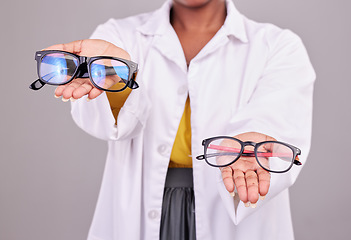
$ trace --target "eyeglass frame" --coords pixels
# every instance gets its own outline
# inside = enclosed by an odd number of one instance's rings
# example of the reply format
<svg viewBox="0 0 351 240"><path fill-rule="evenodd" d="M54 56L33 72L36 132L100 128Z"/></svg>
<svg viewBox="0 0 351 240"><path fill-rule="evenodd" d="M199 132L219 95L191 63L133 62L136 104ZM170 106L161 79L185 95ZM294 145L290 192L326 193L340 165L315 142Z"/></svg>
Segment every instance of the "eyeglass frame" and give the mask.
<svg viewBox="0 0 351 240"><path fill-rule="evenodd" d="M43 50L39 51L36 51L35 55L35 59L37 62L37 71L39 79L34 82L28 87L33 90L38 90L42 88L45 84L58 86L68 84L76 78L89 78L94 87L103 91L112 92L120 92L124 90L128 87L132 89L135 89L139 87L138 83L135 81L138 71L138 64L126 59L108 56L97 56L91 57L81 56L70 52L59 50ZM126 64L129 69L128 79L125 86L121 89L117 90L104 89L97 85L93 80L91 74L90 67L93 62L100 59L105 59L116 60ZM40 67L42 60L44 56L51 53L58 53L67 54L72 56L78 60L78 64L72 76L69 80L64 83L50 83L42 79L40 75Z"/></svg>
<svg viewBox="0 0 351 240"><path fill-rule="evenodd" d="M298 156L301 155L301 150L293 145L278 141L264 141L256 143L257 142L247 141L242 141L239 139L233 137L227 136L216 136L218 137L213 137L205 139L201 142L204 147L204 154L202 155L196 156L197 161L198 160L205 160L207 164L213 167L226 167L236 162L242 156L244 156L255 157L256 161L260 167L269 172L276 173L284 173L290 170L294 164L299 166L303 164L299 161L299 160ZM293 153L293 157L290 165L286 170L282 171L278 171L270 170L262 166L258 159L257 152L258 149L262 144L273 143L281 144L291 149ZM234 140L240 143L241 147L240 151L237 156L234 160L227 164L221 165L221 166L210 163L207 159L206 154L209 144L213 141L219 139L229 139ZM254 151L249 153L244 153L245 147L248 146L252 146L254 147ZM247 155L242 155L245 154Z"/></svg>

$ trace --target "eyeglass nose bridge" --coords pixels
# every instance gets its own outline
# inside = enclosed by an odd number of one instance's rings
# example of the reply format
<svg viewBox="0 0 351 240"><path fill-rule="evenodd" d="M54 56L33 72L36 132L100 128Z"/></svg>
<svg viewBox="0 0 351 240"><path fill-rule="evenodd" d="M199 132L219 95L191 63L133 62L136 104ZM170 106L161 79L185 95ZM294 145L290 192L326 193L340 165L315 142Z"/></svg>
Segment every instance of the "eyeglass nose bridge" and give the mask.
<svg viewBox="0 0 351 240"><path fill-rule="evenodd" d="M79 64L76 76L78 77L76 78L87 78L89 77L87 63L88 65L89 58L84 56L80 56L79 59Z"/></svg>
<svg viewBox="0 0 351 240"><path fill-rule="evenodd" d="M256 148L257 143L255 142L249 141L245 141L247 142L242 142L242 156L248 156L252 157L256 155L254 155L254 150L250 150L245 150L245 147L248 146L253 146L254 149ZM248 151L250 152L247 152Z"/></svg>
<svg viewBox="0 0 351 240"><path fill-rule="evenodd" d="M244 148L246 146L253 146L254 147L258 144L256 142L248 141L244 142L243 143Z"/></svg>

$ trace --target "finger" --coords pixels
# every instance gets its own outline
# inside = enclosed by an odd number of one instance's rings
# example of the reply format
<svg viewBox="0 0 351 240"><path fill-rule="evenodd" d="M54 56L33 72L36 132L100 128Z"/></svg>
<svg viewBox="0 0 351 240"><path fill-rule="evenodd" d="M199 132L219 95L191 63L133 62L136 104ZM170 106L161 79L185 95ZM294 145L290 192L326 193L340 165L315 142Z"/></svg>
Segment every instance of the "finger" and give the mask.
<svg viewBox="0 0 351 240"><path fill-rule="evenodd" d="M90 92L88 96L89 99L94 99L99 96L99 95L103 93L103 90L97 89L98 88L93 88Z"/></svg>
<svg viewBox="0 0 351 240"><path fill-rule="evenodd" d="M79 40L64 44L59 44L53 45L45 49L46 50L60 50L70 52L75 54L79 54L81 51L84 40Z"/></svg>
<svg viewBox="0 0 351 240"><path fill-rule="evenodd" d="M236 187L240 200L246 203L248 202L247 191L246 182L244 174L241 170L235 169L234 170L234 175L233 175L235 187Z"/></svg>
<svg viewBox="0 0 351 240"><path fill-rule="evenodd" d="M62 85L60 86L58 86L55 90L55 96L58 97L62 96L64 90L66 86Z"/></svg>
<svg viewBox="0 0 351 240"><path fill-rule="evenodd" d="M252 170L248 170L245 174L246 181L248 194L248 200L251 204L252 207L255 207L255 205L257 202L259 198L258 181L258 177L256 173Z"/></svg>
<svg viewBox="0 0 351 240"><path fill-rule="evenodd" d="M259 194L264 197L268 192L270 185L270 179L271 177L269 172L261 168L260 167L257 171L258 178L259 184Z"/></svg>
<svg viewBox="0 0 351 240"><path fill-rule="evenodd" d="M63 99L69 100L72 96L74 99L78 99L87 94L91 91L92 87L89 80L84 79L74 79L73 81L67 84L63 85L57 87L55 91L55 96L58 97L63 96Z"/></svg>
<svg viewBox="0 0 351 240"><path fill-rule="evenodd" d="M233 193L234 191L234 184L233 175L233 171L231 167L224 167L220 169L222 170L221 171L223 182L226 188L229 193Z"/></svg>
<svg viewBox="0 0 351 240"><path fill-rule="evenodd" d="M80 81L74 81L67 84L66 85L66 86L64 90L63 91L63 95L62 93L63 100L66 99L74 98L73 96L73 92L80 88L84 83Z"/></svg>
<svg viewBox="0 0 351 240"><path fill-rule="evenodd" d="M84 96L85 95L90 93L90 92L93 88L93 86L88 82L84 82L84 83L82 82L80 86L74 90L72 98L73 97L74 99L78 99Z"/></svg>

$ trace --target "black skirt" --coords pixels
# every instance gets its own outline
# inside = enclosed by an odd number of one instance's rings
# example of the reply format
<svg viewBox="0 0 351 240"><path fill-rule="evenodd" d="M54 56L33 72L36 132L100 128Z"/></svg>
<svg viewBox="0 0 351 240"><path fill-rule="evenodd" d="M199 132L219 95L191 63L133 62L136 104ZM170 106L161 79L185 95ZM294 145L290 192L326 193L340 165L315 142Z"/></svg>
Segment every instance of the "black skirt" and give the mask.
<svg viewBox="0 0 351 240"><path fill-rule="evenodd" d="M160 233L160 240L196 240L195 223L195 201L193 187L193 179L192 168L169 168L168 171L164 190L162 210Z"/></svg>

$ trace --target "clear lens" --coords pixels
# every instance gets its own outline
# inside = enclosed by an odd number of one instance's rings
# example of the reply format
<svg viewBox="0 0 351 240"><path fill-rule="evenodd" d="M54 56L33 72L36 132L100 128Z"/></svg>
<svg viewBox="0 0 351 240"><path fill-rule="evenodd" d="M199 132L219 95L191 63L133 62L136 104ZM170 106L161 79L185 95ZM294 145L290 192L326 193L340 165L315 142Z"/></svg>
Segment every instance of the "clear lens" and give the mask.
<svg viewBox="0 0 351 240"><path fill-rule="evenodd" d="M285 171L289 169L293 163L293 155L294 157L293 151L291 148L283 144L277 143L265 143L260 145L257 149L256 155L259 162L266 170L276 171L281 172Z"/></svg>
<svg viewBox="0 0 351 240"><path fill-rule="evenodd" d="M242 148L240 142L237 141L233 139L227 138L219 138L221 139L216 139L210 142L207 148L206 156L207 162L218 167L226 165L234 161L238 158Z"/></svg>
<svg viewBox="0 0 351 240"><path fill-rule="evenodd" d="M111 59L98 59L91 63L90 68L92 80L99 87L104 90L123 90L128 82L129 72L129 67L124 63L117 60Z"/></svg>
<svg viewBox="0 0 351 240"><path fill-rule="evenodd" d="M70 81L76 70L78 65L78 59L71 55L62 53L51 53L44 56L41 61L39 71L39 77L45 82L49 84L64 84Z"/></svg>

